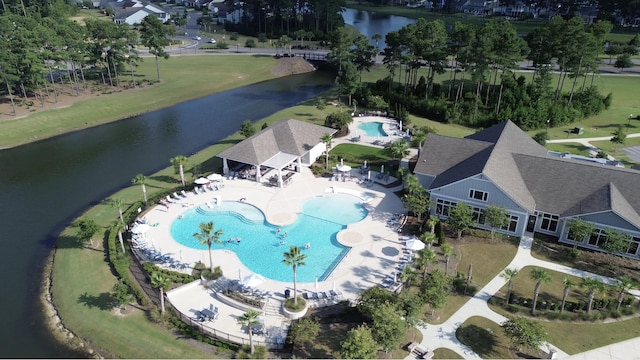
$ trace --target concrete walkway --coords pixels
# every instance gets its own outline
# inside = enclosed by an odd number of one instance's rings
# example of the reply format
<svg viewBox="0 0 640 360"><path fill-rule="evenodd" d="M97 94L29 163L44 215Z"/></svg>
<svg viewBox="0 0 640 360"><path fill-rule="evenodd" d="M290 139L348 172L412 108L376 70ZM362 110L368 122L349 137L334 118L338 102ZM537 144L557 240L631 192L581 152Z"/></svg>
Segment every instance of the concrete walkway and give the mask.
<svg viewBox="0 0 640 360"><path fill-rule="evenodd" d="M461 326L468 318L475 316L484 317L496 323L500 324L507 319L501 315L491 310L486 302L508 282L499 275L494 278L444 323L437 325L428 325L419 329L423 335L422 346L432 351L439 348L447 348L454 351L466 359L475 358L481 358L469 348L458 340L455 334L457 328ZM527 266L535 266L583 278L592 276L609 285L615 285L617 280L534 258L531 254L531 247L533 243L532 233L521 239L517 253L507 268L521 269ZM636 350L640 350L640 338L636 338L571 356L553 344L547 344L542 350L549 351L554 350L558 358L583 359L622 359L629 358L631 354L637 354ZM405 359L415 359L415 355L411 354ZM637 290L631 293L636 297L640 295Z"/></svg>
<svg viewBox="0 0 640 360"><path fill-rule="evenodd" d="M597 155L600 149L592 145L590 142L595 141L610 141L613 136L609 136L605 137L580 138L557 139L553 140L548 140L547 143L578 143L584 146L588 149L589 154L594 156ZM627 138L631 138L640 137L640 133L633 133L626 136ZM609 160L615 160L613 157L609 156Z"/></svg>

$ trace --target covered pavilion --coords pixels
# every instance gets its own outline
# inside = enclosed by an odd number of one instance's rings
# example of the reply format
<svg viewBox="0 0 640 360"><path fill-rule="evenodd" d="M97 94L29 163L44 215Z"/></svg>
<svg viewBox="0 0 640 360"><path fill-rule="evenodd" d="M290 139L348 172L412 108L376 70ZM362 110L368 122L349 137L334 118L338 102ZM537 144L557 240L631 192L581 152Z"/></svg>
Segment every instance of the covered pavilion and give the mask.
<svg viewBox="0 0 640 360"><path fill-rule="evenodd" d="M333 135L338 130L293 119L288 119L274 124L268 127L217 155L223 160L223 171L225 175L230 175L229 160L251 166L251 177L255 169L255 182L261 182L262 168L275 169L277 173L274 178L278 180L272 184L282 188L287 179L283 179L283 174L282 170L291 166L295 172L300 172L301 166L310 166L321 155L327 150L326 145L321 139L325 134Z"/></svg>

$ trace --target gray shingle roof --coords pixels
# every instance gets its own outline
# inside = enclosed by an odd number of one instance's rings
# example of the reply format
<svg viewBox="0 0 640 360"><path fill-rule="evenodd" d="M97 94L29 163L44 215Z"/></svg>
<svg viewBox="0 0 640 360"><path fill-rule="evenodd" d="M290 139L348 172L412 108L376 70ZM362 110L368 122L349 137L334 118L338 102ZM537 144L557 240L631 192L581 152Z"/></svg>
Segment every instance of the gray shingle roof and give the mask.
<svg viewBox="0 0 640 360"><path fill-rule="evenodd" d="M636 194L640 186L640 175L637 171L579 161L549 157L537 157L525 155L514 155L517 165L525 180L529 190L536 200L537 209L546 212L557 214L562 217L604 211L613 211L640 228L640 197Z"/></svg>
<svg viewBox="0 0 640 360"><path fill-rule="evenodd" d="M302 156L321 141L321 137L325 134L333 135L337 130L293 119L278 122L244 140L232 147L221 152L218 157L249 164L262 164L280 153L288 154L298 156Z"/></svg>
<svg viewBox="0 0 640 360"><path fill-rule="evenodd" d="M437 188L482 173L494 183L506 194L521 206L531 212L537 210L560 215L562 217L604 211L613 211L640 228L640 197L635 193L640 187L640 172L574 160L563 159L547 156L547 151L511 122L507 121L461 139L429 134L426 140L414 172L420 174L436 176L429 189Z"/></svg>

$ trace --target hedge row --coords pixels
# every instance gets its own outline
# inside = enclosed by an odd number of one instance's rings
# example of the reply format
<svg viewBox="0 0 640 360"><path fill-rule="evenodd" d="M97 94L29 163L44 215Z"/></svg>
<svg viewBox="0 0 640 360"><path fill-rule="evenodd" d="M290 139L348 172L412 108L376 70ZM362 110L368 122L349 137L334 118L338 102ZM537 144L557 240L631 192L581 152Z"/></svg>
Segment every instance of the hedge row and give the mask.
<svg viewBox="0 0 640 360"><path fill-rule="evenodd" d="M141 305L146 306L149 304L149 300L145 295L138 283L130 276L129 268L131 263L131 259L128 254L123 253L119 243L117 227L119 225L115 224L108 228L105 234L107 242L107 253L109 261L118 278L124 282L129 288ZM178 189L170 189L155 194L149 198L146 206L142 201L135 202L127 209L123 213L123 218L126 223L132 223L139 214L138 208L143 212L151 204L155 204L162 198ZM128 245L125 245L125 252L128 248Z"/></svg>

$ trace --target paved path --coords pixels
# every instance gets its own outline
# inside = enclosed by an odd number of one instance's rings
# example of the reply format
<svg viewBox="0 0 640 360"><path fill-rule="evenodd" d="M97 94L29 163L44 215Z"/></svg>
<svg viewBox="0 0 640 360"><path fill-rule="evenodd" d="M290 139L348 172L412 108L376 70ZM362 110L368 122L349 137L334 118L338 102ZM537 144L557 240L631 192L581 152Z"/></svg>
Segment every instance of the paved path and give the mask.
<svg viewBox="0 0 640 360"><path fill-rule="evenodd" d="M430 350L434 350L438 348L447 348L454 351L467 359L480 357L469 348L458 340L455 334L456 329L469 318L475 316L481 316L499 324L506 320L506 318L490 309L487 304L487 300L496 293L508 282L499 275L493 279L444 323L439 325L428 325L419 329L423 335L422 345ZM521 269L527 266L536 266L583 278L588 277L594 277L607 284L614 285L616 280L610 278L534 258L531 254L531 248L533 241L532 236L525 236L521 240L517 253L507 268ZM622 359L629 358L629 354L637 354L636 350L640 350L640 337L571 356L552 344L547 344L542 350L554 350L559 358L582 359ZM640 291L634 291L632 295L639 297ZM406 359L415 359L415 356L410 354Z"/></svg>
<svg viewBox="0 0 640 360"><path fill-rule="evenodd" d="M559 139L552 140L548 140L547 143L578 143L586 147L589 153L595 156L601 150L594 146L589 142L596 141L607 141L611 140L612 136L607 136L605 137L579 138ZM640 161L640 150L637 149L637 147L629 147L629 152L623 150L635 161ZM640 133L635 133L631 134L627 134L627 138L631 138L640 137ZM609 155L609 160L614 160L616 159ZM637 158L632 157L637 153Z"/></svg>

